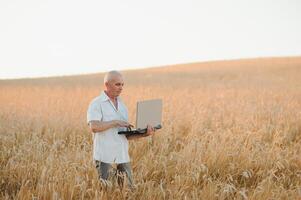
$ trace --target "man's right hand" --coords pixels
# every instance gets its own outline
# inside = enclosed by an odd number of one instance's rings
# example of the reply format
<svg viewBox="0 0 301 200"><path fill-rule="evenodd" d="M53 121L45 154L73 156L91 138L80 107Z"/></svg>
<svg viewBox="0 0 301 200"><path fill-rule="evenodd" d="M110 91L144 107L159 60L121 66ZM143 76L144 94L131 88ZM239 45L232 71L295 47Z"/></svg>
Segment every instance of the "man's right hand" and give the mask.
<svg viewBox="0 0 301 200"><path fill-rule="evenodd" d="M119 120L113 120L114 126L117 127L134 127L132 125L125 121Z"/></svg>

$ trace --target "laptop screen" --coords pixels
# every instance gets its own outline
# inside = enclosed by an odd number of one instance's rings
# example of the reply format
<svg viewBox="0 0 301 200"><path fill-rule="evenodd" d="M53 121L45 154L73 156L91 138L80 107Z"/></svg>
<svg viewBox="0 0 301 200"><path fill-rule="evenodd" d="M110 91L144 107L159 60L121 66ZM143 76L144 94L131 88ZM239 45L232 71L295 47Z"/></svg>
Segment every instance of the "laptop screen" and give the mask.
<svg viewBox="0 0 301 200"><path fill-rule="evenodd" d="M162 113L162 100L160 99L155 99L153 100L149 100L145 101L137 102L136 119L136 128L139 129L144 129L147 127L147 123L148 124L154 127L155 126L161 125Z"/></svg>

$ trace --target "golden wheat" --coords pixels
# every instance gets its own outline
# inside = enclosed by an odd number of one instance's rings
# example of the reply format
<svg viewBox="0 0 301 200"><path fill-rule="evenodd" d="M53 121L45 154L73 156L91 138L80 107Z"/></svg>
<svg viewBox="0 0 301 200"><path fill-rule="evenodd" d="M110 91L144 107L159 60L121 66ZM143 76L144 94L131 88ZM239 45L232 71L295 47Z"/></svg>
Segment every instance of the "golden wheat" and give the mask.
<svg viewBox="0 0 301 200"><path fill-rule="evenodd" d="M113 180L110 187L104 187L97 178L97 173L92 161L92 137L86 124L86 110L91 99L100 93L103 74L84 76L6 81L0 81L0 95L1 173L0 191L2 199L257 199L301 199L301 58L280 58L278 59L260 59L233 61L200 63L124 72L126 83L122 97L128 106L131 122L134 122L136 101L153 98L162 98L164 103L163 124L164 128L153 137L129 142L134 177L137 188L132 192L126 188L120 189Z"/></svg>

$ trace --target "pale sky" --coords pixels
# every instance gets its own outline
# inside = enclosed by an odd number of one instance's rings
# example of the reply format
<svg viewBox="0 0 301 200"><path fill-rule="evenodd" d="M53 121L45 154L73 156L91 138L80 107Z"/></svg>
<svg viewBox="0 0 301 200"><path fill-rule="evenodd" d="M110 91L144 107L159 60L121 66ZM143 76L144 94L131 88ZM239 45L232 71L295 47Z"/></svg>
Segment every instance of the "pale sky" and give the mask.
<svg viewBox="0 0 301 200"><path fill-rule="evenodd" d="M301 55L301 0L163 0L84 0L0 0L0 79L7 78L33 77L101 72L113 69L124 69L216 60L259 57L290 56Z"/></svg>

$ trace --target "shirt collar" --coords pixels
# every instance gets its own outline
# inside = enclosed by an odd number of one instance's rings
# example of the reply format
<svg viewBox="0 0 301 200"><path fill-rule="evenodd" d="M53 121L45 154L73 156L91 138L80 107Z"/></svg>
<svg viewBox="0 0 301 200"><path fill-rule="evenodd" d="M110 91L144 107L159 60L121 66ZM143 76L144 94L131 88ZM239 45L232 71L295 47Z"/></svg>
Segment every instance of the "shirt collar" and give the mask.
<svg viewBox="0 0 301 200"><path fill-rule="evenodd" d="M104 91L102 91L100 95L100 100L103 102L109 100L110 100L110 99ZM118 95L117 100L118 101L120 101L120 97Z"/></svg>

